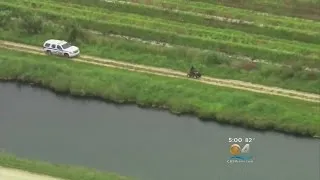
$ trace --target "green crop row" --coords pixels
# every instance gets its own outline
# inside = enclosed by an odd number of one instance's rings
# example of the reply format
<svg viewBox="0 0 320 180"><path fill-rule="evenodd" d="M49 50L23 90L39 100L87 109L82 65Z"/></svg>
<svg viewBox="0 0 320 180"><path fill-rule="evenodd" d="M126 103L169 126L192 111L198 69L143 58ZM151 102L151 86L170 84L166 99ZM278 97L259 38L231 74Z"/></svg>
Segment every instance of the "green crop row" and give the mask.
<svg viewBox="0 0 320 180"><path fill-rule="evenodd" d="M288 0L284 0L276 1L276 2L268 0L264 1L259 0L249 1L245 1L223 0L214 0L216 1L208 0L191 0L189 1L209 3L221 5L238 8L248 9L274 14L285 16L298 17L308 19L316 20L320 20L319 4L320 4L318 0L311 1L305 2L307 1Z"/></svg>
<svg viewBox="0 0 320 180"><path fill-rule="evenodd" d="M290 63L296 60L304 60L306 64L310 64L314 65L319 59L317 54L313 53L308 56L302 56L302 55L289 52L285 52L277 50L272 50L255 46L246 45L242 44L236 44L231 42L227 42L194 37L181 35L177 35L176 33L161 31L134 26L132 25L135 22L126 22L131 24L121 24L123 19L115 19L121 23L112 22L113 19L109 19L108 21L95 21L92 19L96 20L97 16L94 16L92 12L91 13L92 18L89 18L86 14L84 10L80 15L69 14L59 13L47 10L42 7L41 9L33 9L32 11L35 12L35 11L48 18L59 19L73 18L79 24L84 28L97 30L102 32L113 33L131 36L136 37L140 37L149 40L163 41L174 44L183 45L188 45L192 47L196 47L206 49L214 49L225 52L232 53L254 57L258 57L278 61L284 61ZM19 7L16 5L5 5L10 9L19 14L23 16L31 11L24 7ZM156 29L157 26L151 22L150 24ZM70 9L67 10L70 12L75 12Z"/></svg>
<svg viewBox="0 0 320 180"><path fill-rule="evenodd" d="M273 38L262 36L257 36L226 29L209 28L204 26L193 25L184 23L180 23L169 21L165 21L161 19L151 18L143 16L135 16L130 14L129 18L127 13L117 13L111 12L107 10L99 8L91 8L74 4L68 4L62 3L58 4L54 3L47 3L51 1L49 1L42 3L38 0L18 1L14 4L25 2L24 6L30 5L31 2L35 2L42 9L46 8L50 11L62 11L62 8L68 8L68 12L75 14L79 14L83 13L83 15L102 20L107 19L108 21L117 23L119 22L127 24L132 24L136 23L137 26L142 26L152 28L157 28L158 30L167 31L171 29L180 34L197 37L201 37L214 40L224 41L228 41L236 43L252 45L256 46L257 45L272 49L278 49L282 46L283 51L287 51L294 52L297 54L309 55L315 53L315 54L320 53L319 51L320 45L308 44L304 43L300 43L292 41L281 41ZM14 3L14 0L6 0L9 2ZM121 4L117 4L118 8L122 6ZM94 14L91 12L95 12Z"/></svg>
<svg viewBox="0 0 320 180"><path fill-rule="evenodd" d="M193 113L202 118L211 119L222 122L236 124L244 124L249 127L263 129L273 129L313 136L320 133L318 117L319 117L318 104L295 100L287 98L242 91L208 85L194 81L164 77L103 67L75 62L67 61L63 58L53 57L47 57L4 50L0 50L0 77L3 79L13 79L22 81L38 83L45 87L51 88L59 92L67 92L74 95L99 97L117 102L134 102L145 106L160 107L165 107L169 109L173 112L182 113Z"/></svg>
<svg viewBox="0 0 320 180"><path fill-rule="evenodd" d="M295 7L298 9L312 9L317 7L314 5L320 5L319 1L317 0L253 0L249 2L247 1L243 2L242 5L250 5L257 4L264 5L268 6L277 5L280 7L284 6L291 7L300 5L300 7ZM208 4L219 4L228 3L226 4L233 2L233 0L190 0L191 2L198 3L202 4L204 2ZM184 0L168 0L171 1L176 2L180 2Z"/></svg>
<svg viewBox="0 0 320 180"><path fill-rule="evenodd" d="M310 32L305 30L303 31L295 29L278 26L267 26L261 27L260 24L237 24L219 20L211 17L197 16L193 14L188 13L184 13L173 11L156 8L139 4L131 4L111 3L107 3L102 1L96 0L91 1L77 0L57 0L60 2L74 3L81 4L86 6L95 7L102 7L106 10L116 11L128 13L133 13L142 15L146 15L151 17L160 18L172 21L176 21L186 23L199 24L197 25L219 28L226 30L227 29L233 29L244 32L254 34L270 36L270 37L277 38L300 41L310 43L320 43L319 39L320 35L317 30ZM317 27L308 28L310 31L312 28L317 29ZM311 22L307 26L313 26Z"/></svg>
<svg viewBox="0 0 320 180"><path fill-rule="evenodd" d="M177 0L154 0L150 1L140 0L123 0L126 2L137 3L145 5L153 6L175 10L176 9L184 11L189 11L200 13L206 15L212 15L219 16L247 21L256 23L256 25L263 24L267 27L270 26L281 27L285 27L300 30L317 32L320 27L320 23L316 21L294 18L283 16L277 16L271 14L267 16L257 12L241 9L232 8L224 6L213 4L195 2L191 1ZM70 2L84 3L84 0L70 0ZM97 4L92 0L90 4ZM60 1L68 1L66 0L57 0Z"/></svg>
<svg viewBox="0 0 320 180"><path fill-rule="evenodd" d="M253 0L249 2L248 1L244 1L242 4L243 6L257 4L269 6L276 5L280 7L280 8L283 6L291 7L295 7L298 9L311 9L316 8L315 5L319 5L320 4L318 0ZM216 4L230 3L234 1L232 0L191 0L189 1L200 2L204 2ZM175 1L181 1L179 0L172 0Z"/></svg>
<svg viewBox="0 0 320 180"><path fill-rule="evenodd" d="M40 174L51 176L56 178L60 178L68 180L125 180L129 180L129 178L111 173L100 172L96 170L86 168L78 167L63 165L52 164L47 162L43 162L32 160L19 158L11 154L0 152L0 166L7 168L12 168L30 172Z"/></svg>

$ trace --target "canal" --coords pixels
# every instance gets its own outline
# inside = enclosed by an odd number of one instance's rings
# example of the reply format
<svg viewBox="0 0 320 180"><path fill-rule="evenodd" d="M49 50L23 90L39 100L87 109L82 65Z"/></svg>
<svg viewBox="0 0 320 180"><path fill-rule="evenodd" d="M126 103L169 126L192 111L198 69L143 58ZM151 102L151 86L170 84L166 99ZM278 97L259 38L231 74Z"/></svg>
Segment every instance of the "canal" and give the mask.
<svg viewBox="0 0 320 180"><path fill-rule="evenodd" d="M194 117L186 116L176 116L164 111L142 109L132 105L115 105L93 100L76 99L64 96L59 96L49 91L28 86L11 83L0 83L0 148L22 157L59 163L84 166L112 172L142 180L230 180L236 178L240 180L299 180L303 179L310 180L319 179L320 148L319 139L313 139L299 138L273 132L258 132L230 126L225 126L214 123L203 123ZM227 163L227 159L230 158L228 137L249 137L255 139L250 145L250 152L255 160L251 163Z"/></svg>

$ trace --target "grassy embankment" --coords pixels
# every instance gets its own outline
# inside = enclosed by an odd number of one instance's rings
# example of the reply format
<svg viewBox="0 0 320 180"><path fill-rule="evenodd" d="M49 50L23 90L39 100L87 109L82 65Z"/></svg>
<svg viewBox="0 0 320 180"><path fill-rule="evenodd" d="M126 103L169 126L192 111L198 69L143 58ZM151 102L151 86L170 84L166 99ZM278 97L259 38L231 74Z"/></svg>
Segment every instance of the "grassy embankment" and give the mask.
<svg viewBox="0 0 320 180"><path fill-rule="evenodd" d="M272 96L218 87L187 80L170 78L127 71L68 61L63 58L43 56L29 54L0 49L0 75L1 79L7 79L18 80L24 82L33 82L52 89L57 92L62 92L80 96L98 97L120 103L136 103L148 107L156 107L168 109L175 113L190 113L206 120L214 120L219 122L240 125L247 127L259 129L271 129L284 132L300 134L310 136L320 135L319 108L319 104L306 102L282 97Z"/></svg>
<svg viewBox="0 0 320 180"><path fill-rule="evenodd" d="M76 39L81 43L81 48L83 53L137 63L170 68L185 71L193 64L201 70L206 75L224 78L236 79L293 89L311 92L318 93L320 88L320 72L305 72L301 66L303 64L307 64L305 60L291 61L295 68L282 67L278 67L271 65L263 65L254 63L246 62L231 58L214 51L205 51L188 47L178 46L171 48L150 46L137 42L132 42L115 38L102 37L98 35L78 33ZM4 18L19 17L18 21L4 21L6 30L1 32L1 38L4 39L39 45L49 37L68 39L70 30L71 22L65 20L63 15L55 15L42 12L41 21L35 17L30 17L30 12L36 11L40 12L39 8L34 9L30 8L14 8L18 5L9 5L12 12L2 16ZM105 24L97 19L93 20L94 15L92 14L90 22L83 23L83 27L89 27L93 28L97 27L109 29L112 27ZM54 8L60 7L60 11L67 12L73 12L71 5L62 6L58 4ZM52 8L50 4L43 3L41 9ZM101 11L106 11L104 15L108 14L106 10L94 8L95 12L104 13ZM320 61L315 59L316 67L320 67ZM25 7L30 7L30 4L24 4ZM294 45L298 50L301 46ZM84 6L78 9L86 9ZM115 20L119 16L113 16ZM41 30L35 36L37 30ZM151 36L157 38L157 36L148 34ZM313 52L315 48L309 48ZM28 32L23 31L29 28ZM45 10L47 13L51 10ZM4 2L1 4L8 4Z"/></svg>
<svg viewBox="0 0 320 180"><path fill-rule="evenodd" d="M129 178L111 173L100 172L96 170L86 168L78 167L63 165L52 164L47 162L43 162L26 159L19 158L13 155L6 153L0 152L0 166L4 167L17 169L30 172L35 173L52 176L53 177L61 178L67 180L131 180Z"/></svg>
<svg viewBox="0 0 320 180"><path fill-rule="evenodd" d="M275 14L287 16L298 17L317 20L320 20L320 11L319 13L320 2L317 0L255 0L247 1L239 0L241 1L227 0L214 0L216 1L208 0L192 0L190 1L198 2L202 2L215 4L219 4L232 7L240 8L249 9Z"/></svg>

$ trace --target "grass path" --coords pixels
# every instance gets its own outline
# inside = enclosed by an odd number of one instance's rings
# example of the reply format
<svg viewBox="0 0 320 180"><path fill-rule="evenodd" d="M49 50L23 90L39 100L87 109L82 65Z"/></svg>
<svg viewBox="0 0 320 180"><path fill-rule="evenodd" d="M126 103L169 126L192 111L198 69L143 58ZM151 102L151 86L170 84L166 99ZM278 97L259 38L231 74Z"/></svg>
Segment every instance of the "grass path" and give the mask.
<svg viewBox="0 0 320 180"><path fill-rule="evenodd" d="M88 168L78 166L74 166L59 164L54 164L49 162L22 158L17 157L14 155L0 150L0 180L129 180L129 178L124 176L109 172L103 172Z"/></svg>
<svg viewBox="0 0 320 180"><path fill-rule="evenodd" d="M2 167L0 165L0 179L3 180L61 180L63 179L51 177L46 175L43 175L32 173L25 171L14 169Z"/></svg>
<svg viewBox="0 0 320 180"><path fill-rule="evenodd" d="M202 83L231 88L248 91L272 95L282 96L311 102L315 102L320 103L320 94L315 94L284 89L281 88L264 86L241 81L221 79L203 76L200 80L195 80ZM91 56L81 55L81 58L75 58L72 60L76 61L98 65L130 70L131 71L135 71L163 76L178 78L186 78L186 73L164 68L158 68L150 66L146 66L107 59L100 58ZM20 51L27 52L35 54L40 54L44 55L41 48L34 46L23 44L16 43L5 41L0 41L0 47Z"/></svg>

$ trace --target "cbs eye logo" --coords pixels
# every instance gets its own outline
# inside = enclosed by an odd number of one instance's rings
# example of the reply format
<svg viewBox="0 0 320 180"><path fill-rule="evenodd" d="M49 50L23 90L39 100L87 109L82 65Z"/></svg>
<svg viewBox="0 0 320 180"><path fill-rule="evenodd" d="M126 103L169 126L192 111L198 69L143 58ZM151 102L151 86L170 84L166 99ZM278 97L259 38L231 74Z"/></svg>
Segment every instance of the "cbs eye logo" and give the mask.
<svg viewBox="0 0 320 180"><path fill-rule="evenodd" d="M241 149L241 146L237 144L232 144L230 147L230 153L235 156L236 155L238 155L242 153L248 153L250 148L250 146L251 145L247 144Z"/></svg>

